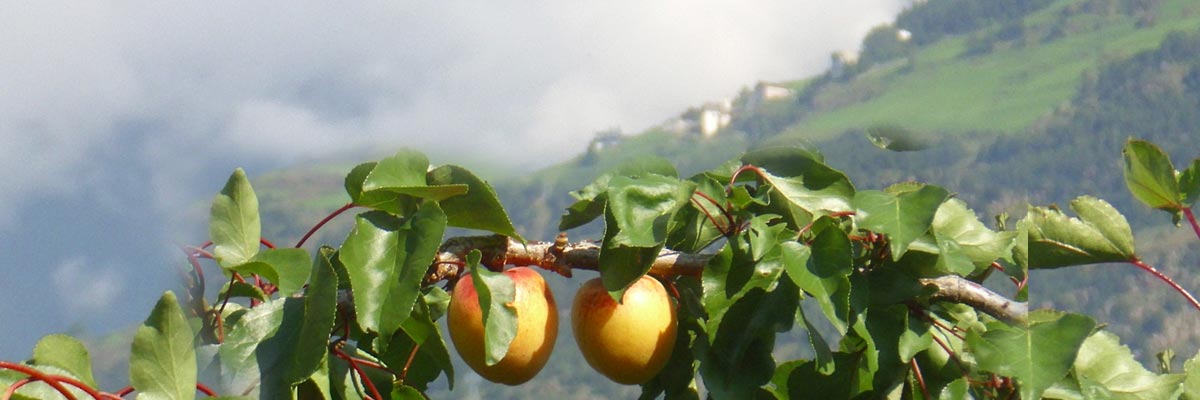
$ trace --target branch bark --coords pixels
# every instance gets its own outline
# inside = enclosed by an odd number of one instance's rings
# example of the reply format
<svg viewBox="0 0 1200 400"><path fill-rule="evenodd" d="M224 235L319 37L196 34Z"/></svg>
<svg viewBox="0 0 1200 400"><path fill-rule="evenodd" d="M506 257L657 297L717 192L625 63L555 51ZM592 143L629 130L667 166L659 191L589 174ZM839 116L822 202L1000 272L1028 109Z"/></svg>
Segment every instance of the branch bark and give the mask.
<svg viewBox="0 0 1200 400"><path fill-rule="evenodd" d="M482 263L490 269L499 270L505 265L534 266L571 278L573 269L598 270L600 243L592 241L569 242L565 234L561 234L554 242L535 242L523 243L501 236L472 236L451 238L444 243L425 280L426 284L443 280L455 281L464 269L466 254L473 250L480 250L483 255ZM1025 321L1028 310L1027 304L1009 299L976 283L955 275L918 279L923 285L936 287L937 291L931 296L931 300L965 304L1008 323L1020 324ZM699 276L713 254L692 254L664 250L652 265L649 273L661 276L685 275Z"/></svg>

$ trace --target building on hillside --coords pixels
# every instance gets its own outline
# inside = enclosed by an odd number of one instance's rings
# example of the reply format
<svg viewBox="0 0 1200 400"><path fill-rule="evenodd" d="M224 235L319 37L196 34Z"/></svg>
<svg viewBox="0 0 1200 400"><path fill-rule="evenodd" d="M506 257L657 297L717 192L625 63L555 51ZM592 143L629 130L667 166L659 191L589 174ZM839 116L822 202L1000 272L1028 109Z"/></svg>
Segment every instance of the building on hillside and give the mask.
<svg viewBox="0 0 1200 400"><path fill-rule="evenodd" d="M754 96L763 101L769 101L786 99L793 95L793 90L781 84L764 82L760 82L755 87Z"/></svg>
<svg viewBox="0 0 1200 400"><path fill-rule="evenodd" d="M698 123L701 135L705 137L710 137L716 135L719 130L729 125L731 121L731 116L732 102L728 98L720 102L714 102L706 103L700 110Z"/></svg>
<svg viewBox="0 0 1200 400"><path fill-rule="evenodd" d="M858 63L859 57L857 53L849 51L842 50L832 53L831 58L831 63L830 74L833 79L840 79L845 76L847 76Z"/></svg>
<svg viewBox="0 0 1200 400"><path fill-rule="evenodd" d="M912 32L904 29L898 29L896 32L896 37L899 42L904 43L911 41L912 37Z"/></svg>
<svg viewBox="0 0 1200 400"><path fill-rule="evenodd" d="M755 86L753 92L747 94L743 103L738 109L748 112L755 110L761 105L768 102L785 100L794 97L794 91L790 88L782 84L760 81Z"/></svg>
<svg viewBox="0 0 1200 400"><path fill-rule="evenodd" d="M595 153L620 144L624 138L623 134L620 128L613 127L609 129L597 132L589 144L588 149L588 153Z"/></svg>

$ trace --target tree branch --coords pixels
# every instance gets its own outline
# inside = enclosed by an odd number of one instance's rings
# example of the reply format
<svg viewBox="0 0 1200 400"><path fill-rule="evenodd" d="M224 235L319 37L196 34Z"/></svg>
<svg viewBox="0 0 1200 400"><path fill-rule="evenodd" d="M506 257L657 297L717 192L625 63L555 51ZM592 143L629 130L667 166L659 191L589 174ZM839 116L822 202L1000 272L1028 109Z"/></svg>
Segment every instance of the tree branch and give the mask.
<svg viewBox="0 0 1200 400"><path fill-rule="evenodd" d="M560 234L554 242L534 242L522 243L499 235L458 237L448 239L441 248L425 279L426 284L443 280L455 281L464 269L467 252L478 249L483 255L481 263L493 270L500 270L504 265L535 266L571 278L573 269L598 270L600 243L592 241L569 242L565 234ZM936 287L937 292L931 296L931 300L965 304L1008 323L1019 324L1024 322L1028 311L1027 304L1011 300L976 283L954 274L935 278L918 279L923 285ZM652 265L649 273L661 276L684 275L699 276L713 254L692 254L664 250Z"/></svg>

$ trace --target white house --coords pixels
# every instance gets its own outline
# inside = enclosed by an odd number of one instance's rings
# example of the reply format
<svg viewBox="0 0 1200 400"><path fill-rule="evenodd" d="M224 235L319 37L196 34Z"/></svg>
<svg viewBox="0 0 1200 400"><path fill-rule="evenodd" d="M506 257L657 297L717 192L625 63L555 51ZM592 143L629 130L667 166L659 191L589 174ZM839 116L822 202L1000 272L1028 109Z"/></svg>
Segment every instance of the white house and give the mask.
<svg viewBox="0 0 1200 400"><path fill-rule="evenodd" d="M709 137L713 136L721 129L729 125L731 121L731 116L732 102L728 98L720 102L715 102L707 103L701 108L699 116L699 123L700 133L705 137Z"/></svg>
<svg viewBox="0 0 1200 400"><path fill-rule="evenodd" d="M849 51L835 51L831 57L831 66L830 70L831 76L835 79L841 78L847 71L849 69L857 65L859 58L858 53Z"/></svg>

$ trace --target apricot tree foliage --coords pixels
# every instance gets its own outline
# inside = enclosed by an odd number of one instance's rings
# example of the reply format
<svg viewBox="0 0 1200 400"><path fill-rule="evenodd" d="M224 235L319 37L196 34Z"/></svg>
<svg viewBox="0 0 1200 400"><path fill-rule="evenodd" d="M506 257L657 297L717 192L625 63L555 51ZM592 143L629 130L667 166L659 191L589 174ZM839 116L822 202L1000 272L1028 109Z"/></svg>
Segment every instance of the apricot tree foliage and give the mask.
<svg viewBox="0 0 1200 400"><path fill-rule="evenodd" d="M409 150L352 168L344 183L350 202L319 222L293 247L278 246L261 236L258 201L244 172L237 170L212 202L209 243L183 249L191 265L185 293L165 293L133 338L129 387L109 393L96 388L86 348L64 334L45 337L25 362L0 362L0 398L117 398L135 392L139 398L193 398L197 391L226 398L417 399L441 376L454 389L453 355L437 322L446 314L449 287L469 270L489 277L473 280L485 318L485 345L489 361L502 358L517 327L511 280L492 273L508 266L537 266L569 277L574 269L598 270L604 287L615 300L640 277L651 273L665 282L677 301L678 334L667 366L642 387L643 398L929 398L1086 398L1113 396L1136 398L1200 398L1200 366L1194 357L1181 373L1151 372L1093 318L1067 311L1026 309L1029 270L1106 263L1130 264L1154 274L1199 310L1200 304L1184 289L1139 258L1127 220L1104 200L1084 195L1069 203L1070 213L1053 206L1033 206L1014 224L1001 218L992 228L947 188L907 181L877 191L859 188L815 152L798 148L769 148L749 152L713 169L684 179L663 159L641 159L606 173L577 191L559 226L564 232L599 219L605 228L599 241L571 241L565 232L552 242L528 241L517 232L492 188L465 168L451 165L431 167L423 154ZM1200 231L1191 209L1200 193L1200 159L1180 172L1154 144L1133 140L1124 148L1125 178L1135 197ZM355 211L353 228L342 243L309 251L302 246L314 232L346 211ZM813 358L779 361L773 352L779 334L801 331ZM1011 299L980 284L997 273L1013 283ZM488 232L486 236L445 237L448 226ZM214 300L206 299L207 286L224 283ZM214 280L204 274L213 263L222 274Z"/></svg>

